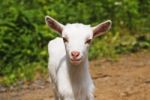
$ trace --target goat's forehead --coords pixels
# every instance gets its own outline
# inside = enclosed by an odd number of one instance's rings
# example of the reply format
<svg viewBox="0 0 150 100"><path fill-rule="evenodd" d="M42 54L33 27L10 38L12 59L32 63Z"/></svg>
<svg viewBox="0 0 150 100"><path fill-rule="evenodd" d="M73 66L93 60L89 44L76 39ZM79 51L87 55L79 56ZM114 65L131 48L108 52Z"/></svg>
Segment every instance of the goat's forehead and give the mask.
<svg viewBox="0 0 150 100"><path fill-rule="evenodd" d="M92 33L92 29L90 25L86 25L77 23L73 24L68 24L64 27L63 34L66 35L75 37L76 36L89 37L90 36L91 38Z"/></svg>

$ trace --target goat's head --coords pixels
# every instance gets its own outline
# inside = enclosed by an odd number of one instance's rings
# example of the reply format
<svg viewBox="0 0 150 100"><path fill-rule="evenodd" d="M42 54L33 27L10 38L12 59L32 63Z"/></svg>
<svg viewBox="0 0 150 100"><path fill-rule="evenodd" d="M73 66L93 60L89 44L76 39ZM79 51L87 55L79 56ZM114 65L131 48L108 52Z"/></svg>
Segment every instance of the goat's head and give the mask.
<svg viewBox="0 0 150 100"><path fill-rule="evenodd" d="M87 56L88 49L91 42L93 38L99 36L103 35L106 31L110 29L111 25L111 21L109 20L99 24L100 25L98 25L94 27L89 26L91 25L77 24L79 23L63 25L54 19L48 16L46 16L45 19L48 26L52 28L52 29L60 34L63 39L65 46L67 55L69 59L72 64L76 64L77 65L81 63Z"/></svg>

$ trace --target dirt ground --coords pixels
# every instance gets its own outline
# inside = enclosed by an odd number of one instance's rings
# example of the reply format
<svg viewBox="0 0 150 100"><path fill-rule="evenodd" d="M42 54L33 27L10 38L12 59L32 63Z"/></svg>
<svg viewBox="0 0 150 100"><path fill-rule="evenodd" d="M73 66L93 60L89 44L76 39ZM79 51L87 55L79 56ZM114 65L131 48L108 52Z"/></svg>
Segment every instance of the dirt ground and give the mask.
<svg viewBox="0 0 150 100"><path fill-rule="evenodd" d="M120 56L118 60L116 61L109 61L104 59L94 60L96 61L91 61L90 66L90 70L95 83L96 90L95 91L95 100L150 100L150 52L146 51L147 52L142 51L134 54L128 54ZM29 88L28 88L13 90L2 92L0 92L0 100L53 100L53 95L51 89L51 88L48 82L37 82Z"/></svg>

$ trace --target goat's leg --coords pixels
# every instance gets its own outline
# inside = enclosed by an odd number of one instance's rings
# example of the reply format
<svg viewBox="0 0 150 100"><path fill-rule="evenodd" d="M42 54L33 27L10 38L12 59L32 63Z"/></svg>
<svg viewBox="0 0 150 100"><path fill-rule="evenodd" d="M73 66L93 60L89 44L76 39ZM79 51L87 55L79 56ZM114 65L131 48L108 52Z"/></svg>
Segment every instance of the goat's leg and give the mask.
<svg viewBox="0 0 150 100"><path fill-rule="evenodd" d="M94 100L94 98L93 94L89 94L91 95L88 95L86 100Z"/></svg>
<svg viewBox="0 0 150 100"><path fill-rule="evenodd" d="M62 100L76 100L72 97L64 97L64 99Z"/></svg>

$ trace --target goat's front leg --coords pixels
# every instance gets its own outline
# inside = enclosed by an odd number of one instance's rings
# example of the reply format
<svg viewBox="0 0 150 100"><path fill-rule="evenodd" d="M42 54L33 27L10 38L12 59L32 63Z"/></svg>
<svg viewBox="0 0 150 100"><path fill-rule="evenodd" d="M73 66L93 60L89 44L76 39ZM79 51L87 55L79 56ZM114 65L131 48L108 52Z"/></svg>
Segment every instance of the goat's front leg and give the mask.
<svg viewBox="0 0 150 100"><path fill-rule="evenodd" d="M93 94L90 94L89 97L88 95L86 100L94 100L94 98Z"/></svg>
<svg viewBox="0 0 150 100"><path fill-rule="evenodd" d="M64 97L63 100L75 100L75 98L73 97Z"/></svg>

